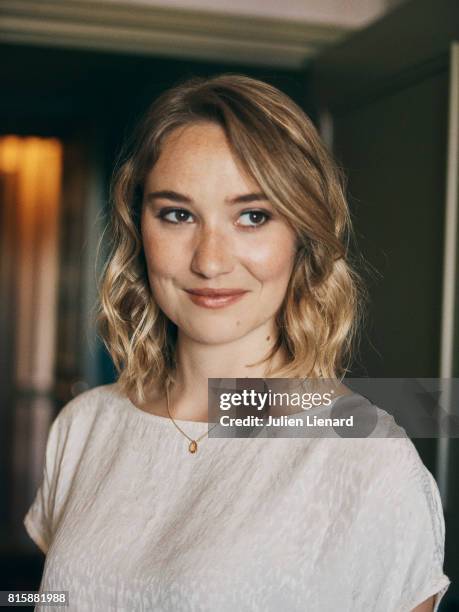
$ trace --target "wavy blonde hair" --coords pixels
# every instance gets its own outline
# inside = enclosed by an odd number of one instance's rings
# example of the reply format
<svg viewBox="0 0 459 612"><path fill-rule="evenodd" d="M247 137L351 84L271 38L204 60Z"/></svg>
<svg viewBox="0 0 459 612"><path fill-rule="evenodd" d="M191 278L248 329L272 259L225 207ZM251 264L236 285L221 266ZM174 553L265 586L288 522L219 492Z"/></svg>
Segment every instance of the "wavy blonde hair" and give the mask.
<svg viewBox="0 0 459 612"><path fill-rule="evenodd" d="M322 141L313 123L297 104L274 86L243 75L229 73L210 78L192 78L168 90L155 100L126 142L117 163L110 188L111 214L108 228L112 239L109 255L99 280L98 330L119 374L118 383L122 390L143 402L146 388L153 381L163 390L168 380L174 380L177 329L155 303L149 285L140 229L140 219L145 178L159 157L165 138L176 128L199 121L214 121L224 129L232 150L278 211L295 231L297 238L296 259L284 300L276 316L278 335L276 342L262 363L270 360L282 346L289 359L283 367L273 371L268 363L267 377L343 378L354 352L367 294L360 276L351 265L349 247L353 232L345 192L344 174Z"/></svg>

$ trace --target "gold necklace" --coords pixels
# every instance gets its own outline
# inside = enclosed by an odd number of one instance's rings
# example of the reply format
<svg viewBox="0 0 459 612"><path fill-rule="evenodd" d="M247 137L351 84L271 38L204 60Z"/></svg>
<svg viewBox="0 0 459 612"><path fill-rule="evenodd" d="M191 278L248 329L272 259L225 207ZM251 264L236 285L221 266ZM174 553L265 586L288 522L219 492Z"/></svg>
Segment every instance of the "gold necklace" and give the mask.
<svg viewBox="0 0 459 612"><path fill-rule="evenodd" d="M189 452L193 454L197 452L198 448L198 442L208 434L212 429L216 427L217 423L205 433L196 439L194 439L187 435L177 424L173 418L170 412L169 403L169 388L170 380L166 384L166 388L167 410L170 418L175 426L190 442L188 448Z"/></svg>

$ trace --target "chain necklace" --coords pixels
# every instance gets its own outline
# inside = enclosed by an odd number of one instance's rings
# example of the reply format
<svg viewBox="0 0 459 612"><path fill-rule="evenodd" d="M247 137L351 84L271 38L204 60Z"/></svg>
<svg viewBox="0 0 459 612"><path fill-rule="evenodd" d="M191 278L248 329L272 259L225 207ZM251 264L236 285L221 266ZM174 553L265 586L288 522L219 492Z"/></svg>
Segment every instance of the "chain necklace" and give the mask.
<svg viewBox="0 0 459 612"><path fill-rule="evenodd" d="M188 448L189 452L193 454L197 452L198 448L198 442L208 434L212 429L216 427L217 423L211 428L202 435L196 439L194 439L187 435L177 424L173 418L170 412L169 401L169 387L170 381L168 381L166 385L166 389L167 409L169 416L175 426L190 442Z"/></svg>

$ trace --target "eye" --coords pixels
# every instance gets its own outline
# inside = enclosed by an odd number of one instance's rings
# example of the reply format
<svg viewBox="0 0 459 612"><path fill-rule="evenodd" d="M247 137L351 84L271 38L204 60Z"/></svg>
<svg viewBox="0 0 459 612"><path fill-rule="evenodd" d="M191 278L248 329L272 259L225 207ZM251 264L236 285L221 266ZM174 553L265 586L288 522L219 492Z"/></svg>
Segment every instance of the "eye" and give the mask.
<svg viewBox="0 0 459 612"><path fill-rule="evenodd" d="M260 210L252 210L241 213L241 217L248 215L249 222L253 222L255 224L250 224L242 223L241 226L249 228L256 228L267 223L271 217L267 212ZM260 218L264 218L265 221L259 222Z"/></svg>
<svg viewBox="0 0 459 612"><path fill-rule="evenodd" d="M192 222L192 216L190 212L185 209L177 208L164 208L159 211L157 217L166 222L178 225ZM265 225L271 217L271 215L264 211L260 210L249 210L241 213L240 218L245 216L248 222L242 223L238 224L248 229L255 229L262 225Z"/></svg>
<svg viewBox="0 0 459 612"><path fill-rule="evenodd" d="M184 218L191 215L187 210L178 208L173 209L169 208L170 209L162 209L157 216L161 219L167 222L175 224L180 224L186 222ZM166 217L170 215L177 215L175 220Z"/></svg>

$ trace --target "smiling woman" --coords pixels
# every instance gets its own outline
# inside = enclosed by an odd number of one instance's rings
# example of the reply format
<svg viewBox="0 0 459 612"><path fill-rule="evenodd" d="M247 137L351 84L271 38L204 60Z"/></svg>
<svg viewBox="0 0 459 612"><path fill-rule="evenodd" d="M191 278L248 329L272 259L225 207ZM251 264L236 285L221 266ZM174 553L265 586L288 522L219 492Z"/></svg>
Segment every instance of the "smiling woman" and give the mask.
<svg viewBox="0 0 459 612"><path fill-rule="evenodd" d="M112 249L100 282L100 332L119 372L118 382L87 391L70 402L55 419L49 435L43 482L24 522L31 536L48 556L41 590L69 590L71 610L252 611L408 612L421 603L426 611L437 607L450 582L443 572L444 522L437 485L411 442L388 414L377 408L383 438L215 438L200 442L209 434L207 386L209 378L336 378L344 375L360 323L365 292L349 258L350 218L340 173L308 117L293 101L269 84L231 73L208 79L192 79L168 91L153 103L123 151L112 187Z"/></svg>
<svg viewBox="0 0 459 612"><path fill-rule="evenodd" d="M294 230L275 210L253 179L242 171L232 152L223 129L213 123L198 122L175 130L164 143L161 156L146 177L145 188L148 205L143 206L141 216L141 231L150 287L156 304L185 337L207 345L225 345L242 339L261 350L267 336L276 337L274 318L284 299L294 263L296 238ZM237 355L225 349L220 358L229 362ZM182 202L183 207L173 209L165 203ZM247 206L254 200L258 205L256 209Z"/></svg>
<svg viewBox="0 0 459 612"><path fill-rule="evenodd" d="M155 101L126 145L113 187L115 244L102 288L101 332L120 372L119 386L142 403L148 385L153 379L158 390L164 394L166 381L180 375L175 369L187 333L177 345L177 337L183 328L174 318L173 309L186 290L244 289L247 294L230 309L209 320L211 313L179 308L178 316L187 317L199 335L205 330L210 343L227 342L236 327L240 340L253 347L243 353L255 357L250 366L241 364L234 376L341 376L345 373L360 326L366 291L351 263L347 246L351 236L350 216L343 190L343 177L319 137L311 121L293 101L272 86L240 75L223 75L206 83L195 78L168 92ZM220 371L229 376L239 362L237 342L219 352ZM204 377L195 372L192 379L205 385L209 372ZM187 414L176 396L176 414ZM120 317L126 321L126 326L119 326ZM149 287L143 281L148 275Z"/></svg>

